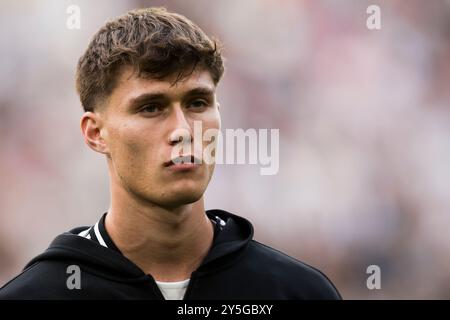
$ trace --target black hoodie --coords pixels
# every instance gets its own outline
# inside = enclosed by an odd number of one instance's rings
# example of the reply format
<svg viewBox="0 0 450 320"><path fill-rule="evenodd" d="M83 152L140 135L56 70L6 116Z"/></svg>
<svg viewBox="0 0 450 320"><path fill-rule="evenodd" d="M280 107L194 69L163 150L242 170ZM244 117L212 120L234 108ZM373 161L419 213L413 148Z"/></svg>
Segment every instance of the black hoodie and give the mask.
<svg viewBox="0 0 450 320"><path fill-rule="evenodd" d="M197 300L276 299L341 299L340 295L329 279L318 270L272 248L253 240L253 228L250 222L245 219L222 210L207 210L207 215L211 218L218 216L227 223L215 237L211 249L199 267L191 275L189 284L183 300ZM119 252L104 247L93 241L77 235L86 227L79 227L56 237L47 250L30 261L21 273L0 289L0 299L165 299L151 274L146 274L137 266ZM80 288L69 289L67 283L71 274L69 270L72 265L78 266L80 271Z"/></svg>

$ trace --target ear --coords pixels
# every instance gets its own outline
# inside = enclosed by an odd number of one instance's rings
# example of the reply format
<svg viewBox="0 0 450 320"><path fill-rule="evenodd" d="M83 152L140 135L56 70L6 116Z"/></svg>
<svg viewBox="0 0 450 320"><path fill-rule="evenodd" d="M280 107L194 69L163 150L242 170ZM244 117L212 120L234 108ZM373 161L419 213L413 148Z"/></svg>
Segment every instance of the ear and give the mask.
<svg viewBox="0 0 450 320"><path fill-rule="evenodd" d="M100 115L94 112L85 112L81 118L80 124L82 133L84 137L85 143L92 149L97 152L104 154L109 154L109 149L107 144L102 135L104 132L103 127L103 120Z"/></svg>
<svg viewBox="0 0 450 320"><path fill-rule="evenodd" d="M217 107L220 112L220 103L219 102L215 103L217 104Z"/></svg>

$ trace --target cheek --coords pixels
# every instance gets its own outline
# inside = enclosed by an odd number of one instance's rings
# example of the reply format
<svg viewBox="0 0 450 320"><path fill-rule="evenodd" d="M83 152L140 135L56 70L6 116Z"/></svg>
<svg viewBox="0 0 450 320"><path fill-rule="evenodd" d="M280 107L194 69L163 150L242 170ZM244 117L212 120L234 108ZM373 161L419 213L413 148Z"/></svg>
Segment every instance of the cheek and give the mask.
<svg viewBox="0 0 450 320"><path fill-rule="evenodd" d="M211 123L206 126L204 134L203 147L201 155L207 169L205 173L206 173L209 179L210 179L215 167L216 162L217 146L218 134L219 134L218 130L220 129L220 124L216 123ZM208 130L208 132L205 131Z"/></svg>
<svg viewBox="0 0 450 320"><path fill-rule="evenodd" d="M152 151L153 145L151 139L151 135L147 134L144 130L140 130L138 127L125 124L123 124L110 134L110 141L112 146L111 150L113 159L116 162L120 162L121 166L129 167L131 169L140 167L144 164L150 162L149 158L154 152Z"/></svg>
<svg viewBox="0 0 450 320"><path fill-rule="evenodd" d="M221 124L221 119L219 111L217 109L213 111L212 111L205 116L202 120L202 128L203 134L206 130L211 129L216 129L220 130Z"/></svg>

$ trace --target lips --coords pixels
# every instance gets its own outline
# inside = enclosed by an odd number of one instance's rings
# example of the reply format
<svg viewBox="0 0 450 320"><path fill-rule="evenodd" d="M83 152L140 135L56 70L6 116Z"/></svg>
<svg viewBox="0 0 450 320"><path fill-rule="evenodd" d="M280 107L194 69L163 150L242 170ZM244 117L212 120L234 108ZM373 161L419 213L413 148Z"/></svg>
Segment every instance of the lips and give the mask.
<svg viewBox="0 0 450 320"><path fill-rule="evenodd" d="M183 156L180 156L172 159L164 163L165 166L168 167L173 165L186 164L200 164L201 162L199 159L192 155L187 155Z"/></svg>

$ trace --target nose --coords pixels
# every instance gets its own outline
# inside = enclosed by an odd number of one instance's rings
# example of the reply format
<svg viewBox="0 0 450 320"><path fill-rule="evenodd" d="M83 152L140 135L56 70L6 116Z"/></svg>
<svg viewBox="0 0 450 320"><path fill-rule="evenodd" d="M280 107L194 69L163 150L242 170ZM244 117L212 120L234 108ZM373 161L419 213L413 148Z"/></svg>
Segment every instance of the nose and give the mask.
<svg viewBox="0 0 450 320"><path fill-rule="evenodd" d="M174 107L172 117L172 129L169 136L169 145L175 145L181 142L184 144L186 143L190 143L193 137L192 130L191 126L187 120L184 111L179 107Z"/></svg>

